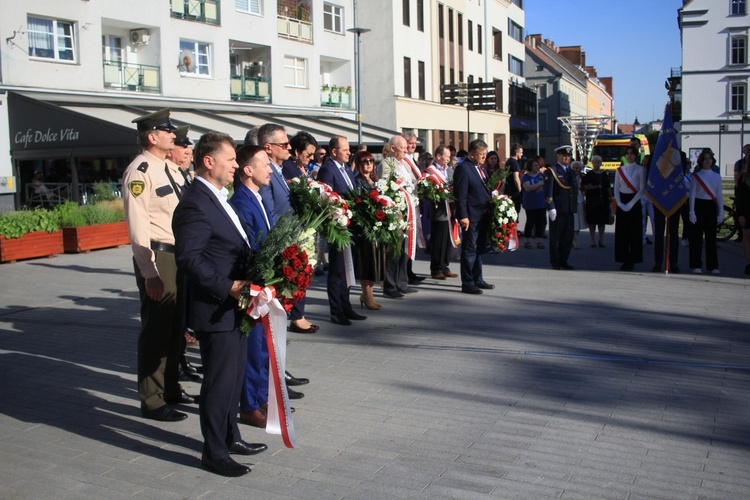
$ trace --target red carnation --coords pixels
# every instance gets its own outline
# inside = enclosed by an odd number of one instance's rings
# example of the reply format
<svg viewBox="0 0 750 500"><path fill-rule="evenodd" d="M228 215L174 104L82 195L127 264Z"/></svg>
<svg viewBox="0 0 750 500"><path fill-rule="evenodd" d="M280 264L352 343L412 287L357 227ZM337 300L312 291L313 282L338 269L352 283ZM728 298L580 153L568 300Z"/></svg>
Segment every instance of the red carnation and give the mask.
<svg viewBox="0 0 750 500"><path fill-rule="evenodd" d="M379 196L380 196L377 190L371 190L369 196L373 201L377 201Z"/></svg>
<svg viewBox="0 0 750 500"><path fill-rule="evenodd" d="M286 265L288 266L284 266L282 270L284 278L287 280L291 280L294 276L294 269L290 266Z"/></svg>

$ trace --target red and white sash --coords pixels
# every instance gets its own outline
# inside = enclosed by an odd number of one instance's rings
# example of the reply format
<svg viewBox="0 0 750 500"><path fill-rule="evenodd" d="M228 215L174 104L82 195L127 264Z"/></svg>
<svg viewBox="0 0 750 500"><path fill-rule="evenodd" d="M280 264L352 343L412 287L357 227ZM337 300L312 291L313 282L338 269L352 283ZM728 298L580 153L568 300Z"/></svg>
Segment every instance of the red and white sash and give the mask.
<svg viewBox="0 0 750 500"><path fill-rule="evenodd" d="M255 319L261 319L269 352L269 367L268 408L266 433L281 435L285 446L289 448L297 447L285 378L286 342L286 313L276 297L275 289L271 286L263 288L256 285L251 285L252 299L246 313Z"/></svg>
<svg viewBox="0 0 750 500"><path fill-rule="evenodd" d="M634 184L632 180L622 166L617 169L617 171L619 174L621 179L633 193L637 193L638 189L634 186Z"/></svg>
<svg viewBox="0 0 750 500"><path fill-rule="evenodd" d="M400 191L404 197L407 208L407 223L406 236L407 254L409 258L414 259L416 255L417 239L418 241L417 228L416 213L411 194L401 185L405 182L402 178L397 178L396 182L399 186Z"/></svg>
<svg viewBox="0 0 750 500"><path fill-rule="evenodd" d="M716 202L716 197L714 193L707 185L698 173L695 173L693 176L707 194L708 194L712 201Z"/></svg>
<svg viewBox="0 0 750 500"><path fill-rule="evenodd" d="M412 159L408 156L405 156L405 160L411 169L413 175L414 175L415 179L414 184L422 178L422 174L419 169L414 163Z"/></svg>

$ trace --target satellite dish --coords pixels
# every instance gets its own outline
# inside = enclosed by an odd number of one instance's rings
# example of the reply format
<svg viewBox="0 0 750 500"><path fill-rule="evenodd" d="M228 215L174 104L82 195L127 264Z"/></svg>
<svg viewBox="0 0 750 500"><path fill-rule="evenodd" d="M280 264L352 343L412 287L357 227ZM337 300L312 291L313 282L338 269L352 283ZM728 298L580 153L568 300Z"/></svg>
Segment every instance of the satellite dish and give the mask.
<svg viewBox="0 0 750 500"><path fill-rule="evenodd" d="M189 49L185 49L181 51L179 58L178 65L180 72L186 72L190 73L195 72L196 68L196 59L195 55L193 51Z"/></svg>

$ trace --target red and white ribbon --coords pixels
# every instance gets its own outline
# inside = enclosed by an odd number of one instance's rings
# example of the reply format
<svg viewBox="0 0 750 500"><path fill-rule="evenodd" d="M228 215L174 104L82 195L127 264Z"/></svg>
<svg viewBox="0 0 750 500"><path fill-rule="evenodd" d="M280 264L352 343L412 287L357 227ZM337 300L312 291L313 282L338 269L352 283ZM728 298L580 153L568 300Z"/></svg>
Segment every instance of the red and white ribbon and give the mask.
<svg viewBox="0 0 750 500"><path fill-rule="evenodd" d="M350 244L342 249L342 253L344 258L344 265L347 287L351 287L356 283L356 279L354 271L354 265L352 252Z"/></svg>
<svg viewBox="0 0 750 500"><path fill-rule="evenodd" d="M266 433L281 435L285 446L289 448L297 447L289 400L285 380L286 340L286 327L287 315L276 296L275 288L271 286L263 288L256 285L251 285L251 292L252 298L247 313L254 319L261 319L269 352L269 396Z"/></svg>
<svg viewBox="0 0 750 500"><path fill-rule="evenodd" d="M418 237L415 219L415 208L411 196L406 189L402 185L404 180L399 178L395 181L399 186L400 191L404 197L407 208L407 227L406 232L407 236L406 241L406 248L408 257L414 259L416 255L416 250Z"/></svg>

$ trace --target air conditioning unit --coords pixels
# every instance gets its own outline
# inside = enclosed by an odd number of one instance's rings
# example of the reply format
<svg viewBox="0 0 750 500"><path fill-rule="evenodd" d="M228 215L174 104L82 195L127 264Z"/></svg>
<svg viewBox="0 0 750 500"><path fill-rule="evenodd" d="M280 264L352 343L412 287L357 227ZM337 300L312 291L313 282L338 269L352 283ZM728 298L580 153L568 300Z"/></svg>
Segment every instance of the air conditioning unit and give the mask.
<svg viewBox="0 0 750 500"><path fill-rule="evenodd" d="M130 40L131 44L138 46L147 45L150 38L149 30L145 29L136 29L130 31Z"/></svg>

